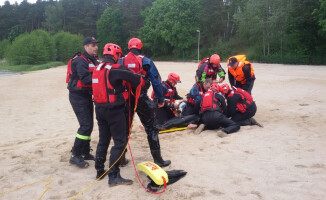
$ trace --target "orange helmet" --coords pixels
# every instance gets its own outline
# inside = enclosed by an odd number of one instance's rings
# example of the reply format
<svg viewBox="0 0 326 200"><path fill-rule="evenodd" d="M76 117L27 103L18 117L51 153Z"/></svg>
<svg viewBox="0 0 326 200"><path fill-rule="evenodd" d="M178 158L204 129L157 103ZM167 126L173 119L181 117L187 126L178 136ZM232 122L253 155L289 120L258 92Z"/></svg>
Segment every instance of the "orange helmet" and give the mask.
<svg viewBox="0 0 326 200"><path fill-rule="evenodd" d="M139 50L143 48L143 45L140 39L136 38L133 38L129 40L128 44L128 48L129 50L134 48L139 49Z"/></svg>
<svg viewBox="0 0 326 200"><path fill-rule="evenodd" d="M181 83L180 78L181 77L177 74L175 73L171 73L168 75L168 79L167 80L171 83Z"/></svg>
<svg viewBox="0 0 326 200"><path fill-rule="evenodd" d="M220 65L220 56L218 54L214 54L210 57L209 62L209 63L218 65L219 63Z"/></svg>
<svg viewBox="0 0 326 200"><path fill-rule="evenodd" d="M230 88L228 84L224 84L220 85L220 92L225 95L226 94L229 92Z"/></svg>
<svg viewBox="0 0 326 200"><path fill-rule="evenodd" d="M220 86L216 83L215 83L211 85L209 89L211 90L215 90L216 92L220 92Z"/></svg>
<svg viewBox="0 0 326 200"><path fill-rule="evenodd" d="M106 55L112 55L114 57L115 61L118 61L120 58L122 54L122 50L121 47L115 44L111 43L107 43L104 47L103 52L103 56Z"/></svg>

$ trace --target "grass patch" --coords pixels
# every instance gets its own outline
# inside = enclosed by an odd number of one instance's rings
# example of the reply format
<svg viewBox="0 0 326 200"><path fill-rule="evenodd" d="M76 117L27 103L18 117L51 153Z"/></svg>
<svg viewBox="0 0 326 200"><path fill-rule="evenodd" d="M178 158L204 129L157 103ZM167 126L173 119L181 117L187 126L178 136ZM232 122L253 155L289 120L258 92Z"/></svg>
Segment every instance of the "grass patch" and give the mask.
<svg viewBox="0 0 326 200"><path fill-rule="evenodd" d="M66 65L66 63L60 62L51 62L43 64L37 65L12 65L5 61L1 61L3 62L0 62L0 69L5 70L11 71L14 72L29 71L33 71L46 69L58 66Z"/></svg>

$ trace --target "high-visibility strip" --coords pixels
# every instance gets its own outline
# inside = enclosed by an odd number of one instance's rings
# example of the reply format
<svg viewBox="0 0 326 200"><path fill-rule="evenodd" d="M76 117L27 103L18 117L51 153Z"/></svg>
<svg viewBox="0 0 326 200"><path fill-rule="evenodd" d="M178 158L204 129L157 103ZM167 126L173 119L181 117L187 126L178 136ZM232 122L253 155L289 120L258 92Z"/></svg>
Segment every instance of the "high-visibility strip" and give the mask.
<svg viewBox="0 0 326 200"><path fill-rule="evenodd" d="M81 135L77 133L76 136L76 138L78 138L82 140L91 140L91 136L87 136Z"/></svg>

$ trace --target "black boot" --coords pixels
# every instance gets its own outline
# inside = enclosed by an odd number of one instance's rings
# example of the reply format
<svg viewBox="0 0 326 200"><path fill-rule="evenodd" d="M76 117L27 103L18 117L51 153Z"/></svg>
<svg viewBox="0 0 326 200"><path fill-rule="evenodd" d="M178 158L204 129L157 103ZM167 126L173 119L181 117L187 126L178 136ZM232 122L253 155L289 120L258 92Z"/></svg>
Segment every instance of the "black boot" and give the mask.
<svg viewBox="0 0 326 200"><path fill-rule="evenodd" d="M97 172L96 179L100 178L101 181L105 176L106 174L106 170L104 169L99 169L101 170L97 170Z"/></svg>
<svg viewBox="0 0 326 200"><path fill-rule="evenodd" d="M77 155L72 154L71 159L70 157L69 163L77 166L80 168L87 168L89 165L89 163L85 161L81 155L77 156Z"/></svg>
<svg viewBox="0 0 326 200"><path fill-rule="evenodd" d="M85 161L83 157L81 155L83 147L85 143L85 141L78 138L75 138L75 140L74 145L72 149L72 153L71 157L69 161L69 163L77 166L80 168L85 168L89 166L89 163Z"/></svg>
<svg viewBox="0 0 326 200"><path fill-rule="evenodd" d="M133 183L133 181L129 179L125 179L120 176L120 172L118 171L112 172L114 171L110 172L109 171L108 177L109 175L109 179L108 183L111 188L111 186L122 185L129 185Z"/></svg>
<svg viewBox="0 0 326 200"><path fill-rule="evenodd" d="M89 154L91 153L89 152L93 150L90 148L90 140L88 140L85 142L82 152L83 150L82 154L82 158L83 156L84 160L93 160L94 162L95 158L92 154Z"/></svg>
<svg viewBox="0 0 326 200"><path fill-rule="evenodd" d="M264 126L262 125L255 120L254 118L250 118L249 121L250 119L251 125L256 125L262 128Z"/></svg>
<svg viewBox="0 0 326 200"><path fill-rule="evenodd" d="M154 161L154 163L155 163L161 167L165 167L171 164L171 161L169 160L164 161L161 156L161 152L159 148L158 150L151 150L151 153L153 157Z"/></svg>
<svg viewBox="0 0 326 200"><path fill-rule="evenodd" d="M97 171L96 179L98 179L100 176L102 180L105 176L104 174L102 177L102 173L103 174L107 171L104 168L104 164L106 160L106 158L104 157L96 156L95 163L95 168Z"/></svg>

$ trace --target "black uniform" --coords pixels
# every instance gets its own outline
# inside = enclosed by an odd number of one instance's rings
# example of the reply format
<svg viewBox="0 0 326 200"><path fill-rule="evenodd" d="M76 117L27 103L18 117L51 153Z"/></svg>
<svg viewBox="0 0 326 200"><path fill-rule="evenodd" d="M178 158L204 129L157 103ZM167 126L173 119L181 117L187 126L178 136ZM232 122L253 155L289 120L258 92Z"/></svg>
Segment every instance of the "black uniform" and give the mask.
<svg viewBox="0 0 326 200"><path fill-rule="evenodd" d="M227 95L227 99L228 107L227 105L228 113L228 117L231 117L232 120L236 122L240 125L254 125L256 124L252 124L244 123L246 120L252 118L255 114L257 110L257 109L256 105L254 101L249 105L246 107L246 111L243 113L238 111L237 107L237 103L244 103L240 94L235 93L232 95ZM230 94L231 90L230 92L227 94Z"/></svg>
<svg viewBox="0 0 326 200"><path fill-rule="evenodd" d="M110 104L100 104L95 102L95 106L96 118L98 122L99 130L99 142L97 147L96 154L95 167L97 171L103 171L107 153L111 138L113 137L114 145L111 149L110 154L110 167L117 160L122 153L125 146L127 142L125 135L126 130L128 129L128 125L126 124L125 107L127 103L122 96L122 92L126 89L123 85L123 81L129 82L133 87L137 87L140 82L140 75L134 73L122 65L118 68L112 68L111 67L108 80L115 90L115 94L117 95L116 102L114 105ZM119 162L113 166L109 172L109 176L111 174L115 174L119 173ZM114 64L114 60L107 58L102 62Z"/></svg>
<svg viewBox="0 0 326 200"><path fill-rule="evenodd" d="M83 53L84 58L80 56L74 59L71 66L72 72L68 85L69 93L69 100L75 113L78 120L80 126L77 132L76 137L72 151L73 155L77 156L84 155L88 155L90 150L90 145L91 135L93 128L93 114L94 110L92 98L92 87L91 89L92 81L92 74L90 71L89 67L94 67L99 63L95 57L91 56L85 51ZM80 87L77 81L81 81L82 84L89 87Z"/></svg>
<svg viewBox="0 0 326 200"><path fill-rule="evenodd" d="M238 124L233 121L229 119L224 115L227 111L227 109L224 97L220 94L216 92L214 92L215 97L218 101L219 102L219 106L215 109L211 109L205 110L201 113L201 118L203 122L206 126L205 128L210 129L217 129L221 126L223 127L222 131L228 134L238 131L241 128Z"/></svg>
<svg viewBox="0 0 326 200"><path fill-rule="evenodd" d="M247 91L250 95L254 84L255 79L255 75L254 74L251 78L251 69L250 65L244 65L242 69L245 76L246 82L243 84L239 83L241 82L236 81L234 76L228 70L228 74L230 85L232 86L236 86L234 87L240 88L246 91Z"/></svg>
<svg viewBox="0 0 326 200"><path fill-rule="evenodd" d="M151 152L155 163L162 167L163 166L167 166L172 162L168 160L165 161L162 159L159 140L159 131L156 125L155 108L156 110L157 105L149 98L147 93L151 82L155 92L155 96L158 100L158 101L163 103L164 98L162 92L160 84L161 83L161 79L156 67L152 61L148 57L143 57L142 62L142 69L148 74L144 78L146 82L146 85L142 87L140 96L138 100L138 103L136 111L138 115L140 120L144 127L147 134L147 137ZM135 101L133 96L131 96L131 105L129 109L130 113L130 119L134 118L133 117L133 111L135 107L134 103ZM140 50L136 49L129 50L135 55L140 55Z"/></svg>

